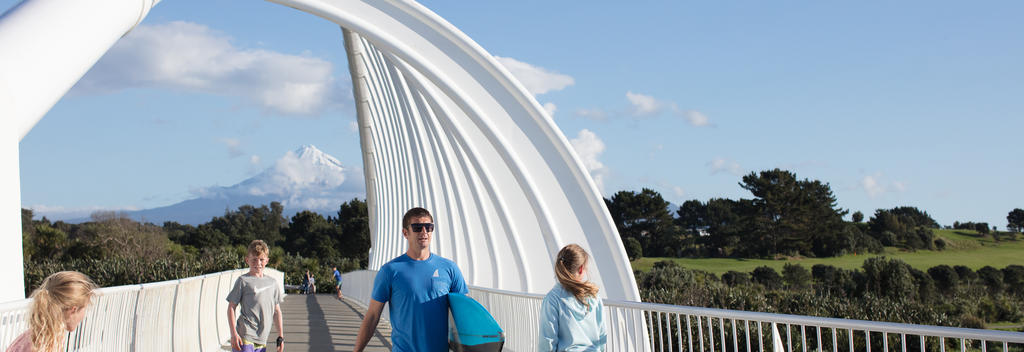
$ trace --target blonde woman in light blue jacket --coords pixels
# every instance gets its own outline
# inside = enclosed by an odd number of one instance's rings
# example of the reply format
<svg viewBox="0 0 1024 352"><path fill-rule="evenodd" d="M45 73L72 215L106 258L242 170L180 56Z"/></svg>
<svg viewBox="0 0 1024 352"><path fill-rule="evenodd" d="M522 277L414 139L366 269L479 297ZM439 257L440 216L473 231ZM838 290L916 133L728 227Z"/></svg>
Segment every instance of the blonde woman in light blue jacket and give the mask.
<svg viewBox="0 0 1024 352"><path fill-rule="evenodd" d="M570 244L561 249L556 259L555 270L559 282L546 296L541 305L538 351L605 351L607 340L606 328L603 318L603 304L601 299L597 297L598 289L596 285L586 279L586 270L590 256L578 245Z"/></svg>

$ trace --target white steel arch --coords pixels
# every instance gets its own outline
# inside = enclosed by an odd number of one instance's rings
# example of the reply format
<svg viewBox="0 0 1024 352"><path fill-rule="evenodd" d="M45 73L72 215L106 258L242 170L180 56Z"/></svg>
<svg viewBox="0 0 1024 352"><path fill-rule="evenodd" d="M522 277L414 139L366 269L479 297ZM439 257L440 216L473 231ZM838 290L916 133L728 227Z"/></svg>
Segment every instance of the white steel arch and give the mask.
<svg viewBox="0 0 1024 352"><path fill-rule="evenodd" d="M602 296L639 302L639 295L625 251L598 191L566 139L534 98L489 54L459 30L416 2L396 0L270 0L332 21L344 29L357 106L370 211L372 244L370 263L371 270L404 252L406 244L400 233L400 217L409 207L422 206L433 211L438 227L432 250L459 263L471 285L542 294L554 285L553 259L560 246L578 242L596 258L591 265L592 277L601 287ZM142 19L156 0L118 0L100 11L90 4L68 10L66 0L29 0L0 19L0 118L5 129L19 131L0 136L0 163L14 166L13 174L1 175L0 229L5 243L4 258L17 253L17 265L10 259L0 263L5 270L20 266L20 218L10 216L20 207L17 173L17 142L75 81L119 38ZM15 57L50 55L57 60L44 65L85 67L67 72L49 72L40 64ZM39 32L56 33L45 50L27 41ZM5 291L3 301L21 297L21 287L16 297ZM80 27L104 29L79 34ZM22 88L30 80L36 82L30 91ZM25 64L38 70L24 71ZM27 94L41 99L22 99ZM55 17L54 12L73 15Z"/></svg>

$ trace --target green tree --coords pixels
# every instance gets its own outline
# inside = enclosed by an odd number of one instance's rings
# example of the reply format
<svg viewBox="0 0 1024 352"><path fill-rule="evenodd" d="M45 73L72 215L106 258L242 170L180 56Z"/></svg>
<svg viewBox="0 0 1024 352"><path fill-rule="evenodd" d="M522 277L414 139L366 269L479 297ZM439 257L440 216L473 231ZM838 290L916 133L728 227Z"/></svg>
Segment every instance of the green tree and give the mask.
<svg viewBox="0 0 1024 352"><path fill-rule="evenodd" d="M690 235L698 235L698 231L707 227L706 219L707 208L703 203L698 200L688 200L683 203L677 211L677 216L676 221L680 227L689 232Z"/></svg>
<svg viewBox="0 0 1024 352"><path fill-rule="evenodd" d="M856 223L859 223L863 221L864 217L863 213L859 211L857 211L852 214L852 221Z"/></svg>
<svg viewBox="0 0 1024 352"><path fill-rule="evenodd" d="M922 226L928 228L940 228L939 224L926 212L915 207L905 206L890 209L889 211L895 215L912 221L911 227Z"/></svg>
<svg viewBox="0 0 1024 352"><path fill-rule="evenodd" d="M643 248L639 241L635 238L629 237L624 240L624 244L629 260L632 261L639 259L643 257Z"/></svg>
<svg viewBox="0 0 1024 352"><path fill-rule="evenodd" d="M223 216L213 218L208 224L228 237L229 242L234 245L248 245L252 240L259 239L266 241L271 246L278 245L282 238L281 229L288 222L283 216L283 206L278 202L272 202L269 207L265 205L258 207L250 205L242 205L235 211L226 211Z"/></svg>
<svg viewBox="0 0 1024 352"><path fill-rule="evenodd" d="M369 227L369 216L366 202L355 198L347 202L341 204L336 218L329 219L339 227L341 236L338 240L339 244L339 251L342 256L355 259L360 263L360 267L366 267L368 259L368 253L371 243Z"/></svg>
<svg viewBox="0 0 1024 352"><path fill-rule="evenodd" d="M766 241L761 237L763 234L751 230L751 219L755 216L753 203L750 199L737 201L721 198L713 198L708 201L706 206L705 221L709 235L700 239L708 251L707 255L716 256L761 256L768 251Z"/></svg>
<svg viewBox="0 0 1024 352"><path fill-rule="evenodd" d="M610 200L606 199L609 211L624 242L628 238L637 239L643 247L643 251L646 256L658 256L675 255L675 253L669 253L665 250L680 247L681 240L675 229L673 216L669 213L669 204L658 192L644 187L641 192L623 191L617 192Z"/></svg>
<svg viewBox="0 0 1024 352"><path fill-rule="evenodd" d="M1008 229L1012 232L1020 232L1024 231L1024 209L1016 208L1008 213L1007 217L1008 225Z"/></svg>
<svg viewBox="0 0 1024 352"><path fill-rule="evenodd" d="M31 234L26 236L28 240L23 240L23 249L25 260L29 261L35 258L60 258L71 243L68 236L65 232L45 224L37 224Z"/></svg>
<svg viewBox="0 0 1024 352"><path fill-rule="evenodd" d="M934 249L934 234L932 230L937 224L924 212L912 207L900 207L891 209L878 209L875 214L868 222L869 234L886 246L897 246L908 249Z"/></svg>
<svg viewBox="0 0 1024 352"><path fill-rule="evenodd" d="M750 173L742 178L741 187L749 191L756 197L753 202L759 215L754 218L753 230L762 234L771 245L771 254L780 253L796 253L811 254L815 236L825 233L832 233L840 231L843 217L847 212L836 207L837 200L828 184L815 180L797 180L796 175L788 171L775 169L756 173ZM834 253L812 253L823 256L834 255Z"/></svg>
<svg viewBox="0 0 1024 352"><path fill-rule="evenodd" d="M22 230L23 234L32 235L35 230L33 222L34 215L34 211L32 209L28 209L22 208L21 211L21 220Z"/></svg>
<svg viewBox="0 0 1024 352"><path fill-rule="evenodd" d="M298 253L305 257L316 258L323 263L340 260L341 256L337 250L340 231L338 227L330 223L321 214L308 210L304 210L293 216L289 225L285 232L285 249L291 252Z"/></svg>

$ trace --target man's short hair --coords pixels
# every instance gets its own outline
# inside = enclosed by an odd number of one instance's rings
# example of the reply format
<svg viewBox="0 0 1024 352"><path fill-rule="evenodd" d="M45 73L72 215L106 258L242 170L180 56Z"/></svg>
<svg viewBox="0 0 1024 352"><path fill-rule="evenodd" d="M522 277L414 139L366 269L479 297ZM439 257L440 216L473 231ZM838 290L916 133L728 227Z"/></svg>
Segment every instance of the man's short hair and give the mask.
<svg viewBox="0 0 1024 352"><path fill-rule="evenodd" d="M267 244L262 240L254 240L248 245L247 255L251 256L268 255L269 257L269 249Z"/></svg>
<svg viewBox="0 0 1024 352"><path fill-rule="evenodd" d="M413 218L420 217L429 217L432 221L434 220L432 216L429 211L423 208L419 207L415 207L407 211L403 217L403 223L402 228L408 228Z"/></svg>

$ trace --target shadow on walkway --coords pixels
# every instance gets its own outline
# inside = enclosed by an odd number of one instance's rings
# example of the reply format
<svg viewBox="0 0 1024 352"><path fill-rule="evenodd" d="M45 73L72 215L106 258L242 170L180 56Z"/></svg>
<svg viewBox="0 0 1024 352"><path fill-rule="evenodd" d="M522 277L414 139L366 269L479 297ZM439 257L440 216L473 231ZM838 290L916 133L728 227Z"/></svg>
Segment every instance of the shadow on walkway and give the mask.
<svg viewBox="0 0 1024 352"><path fill-rule="evenodd" d="M359 305L346 299L340 300L330 294L306 295L292 294L287 296L281 307L284 321L285 350L289 352L303 352L308 351L329 352L352 351L364 311ZM390 327L387 323L381 322L365 351L391 351ZM268 346L268 351L276 351L272 341ZM276 330L271 336L276 336Z"/></svg>

